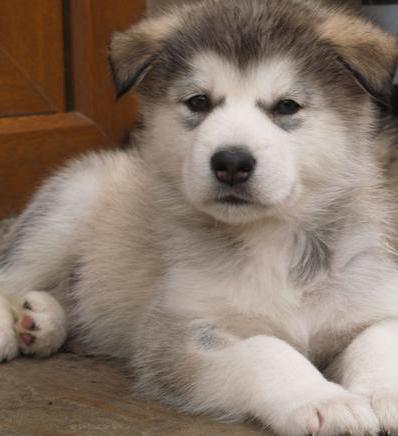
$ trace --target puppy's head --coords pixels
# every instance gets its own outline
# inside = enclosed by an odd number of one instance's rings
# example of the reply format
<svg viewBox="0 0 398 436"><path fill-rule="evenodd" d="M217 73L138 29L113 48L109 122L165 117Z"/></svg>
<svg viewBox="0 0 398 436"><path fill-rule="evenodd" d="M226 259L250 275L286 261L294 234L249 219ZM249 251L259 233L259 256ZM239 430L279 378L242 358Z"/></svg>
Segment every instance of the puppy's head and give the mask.
<svg viewBox="0 0 398 436"><path fill-rule="evenodd" d="M155 167L165 183L173 183L194 207L224 222L239 224L274 215L288 215L299 204L306 204L323 186L335 186L337 191L354 180L369 158L369 139L377 113L377 105L388 105L392 79L398 56L397 40L371 24L341 11L309 8L303 3L297 3L293 9L290 1L280 0L224 1L208 0L196 6L183 8L161 17L146 20L123 33L114 34L111 44L110 59L119 96L134 87L142 97L146 136L143 153L148 163Z"/></svg>

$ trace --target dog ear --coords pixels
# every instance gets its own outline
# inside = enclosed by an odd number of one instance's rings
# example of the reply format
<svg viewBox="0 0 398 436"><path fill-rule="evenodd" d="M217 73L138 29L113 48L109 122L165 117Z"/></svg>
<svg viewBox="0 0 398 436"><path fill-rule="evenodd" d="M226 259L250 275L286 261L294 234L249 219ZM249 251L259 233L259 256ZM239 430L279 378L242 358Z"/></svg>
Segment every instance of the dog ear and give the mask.
<svg viewBox="0 0 398 436"><path fill-rule="evenodd" d="M319 28L322 38L332 44L338 54L340 63L351 72L358 84L380 103L389 107L392 89L392 81L398 61L398 40L392 35L388 34L373 24L356 16L339 13L334 13L320 23Z"/></svg>
<svg viewBox="0 0 398 436"><path fill-rule="evenodd" d="M139 23L130 27L129 29L123 32L115 32L111 37L109 53L109 61L113 78L116 88L118 98L130 90L139 85L153 65L162 49L162 45L165 40L172 32L176 23L176 16L170 14L155 18L145 19Z"/></svg>

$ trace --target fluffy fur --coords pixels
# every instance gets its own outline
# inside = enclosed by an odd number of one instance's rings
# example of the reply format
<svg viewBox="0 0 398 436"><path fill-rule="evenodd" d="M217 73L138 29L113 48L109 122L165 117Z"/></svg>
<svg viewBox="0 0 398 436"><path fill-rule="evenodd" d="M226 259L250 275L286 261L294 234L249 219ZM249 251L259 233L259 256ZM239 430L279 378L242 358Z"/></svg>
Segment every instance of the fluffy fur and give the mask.
<svg viewBox="0 0 398 436"><path fill-rule="evenodd" d="M2 323L0 354L7 361L21 350L44 356L62 344L66 325L86 351L126 359L133 370L135 391L186 411L234 420L253 417L283 436L303 435L376 434L381 430L398 432L398 272L389 241L394 206L386 189L379 150L396 135L389 125L388 106L390 86L398 51L395 39L347 12L312 6L312 2L288 0L210 0L143 22L112 38L110 57L119 95L134 86L141 96L144 127L130 151L93 154L79 159L47 181L15 224L2 249L0 275ZM219 183L211 169L210 160L217 151L243 146L257 162L249 181L234 187ZM192 112L185 102L198 93L208 95L213 106L206 112ZM274 109L284 99L296 100L302 109L285 116ZM41 306L52 322L40 322L35 291L47 291ZM59 304L66 310L64 321Z"/></svg>

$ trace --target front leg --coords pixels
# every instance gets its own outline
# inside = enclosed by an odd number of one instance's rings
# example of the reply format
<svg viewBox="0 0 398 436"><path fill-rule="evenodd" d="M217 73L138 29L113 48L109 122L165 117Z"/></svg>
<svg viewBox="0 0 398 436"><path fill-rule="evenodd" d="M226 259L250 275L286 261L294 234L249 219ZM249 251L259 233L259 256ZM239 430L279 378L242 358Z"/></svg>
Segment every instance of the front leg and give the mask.
<svg viewBox="0 0 398 436"><path fill-rule="evenodd" d="M389 319L371 326L359 335L333 364L330 372L334 379L340 383L347 389L354 393L367 396L370 400L373 408L386 434L398 435L398 319Z"/></svg>
<svg viewBox="0 0 398 436"><path fill-rule="evenodd" d="M212 330L204 335L188 334L191 329L186 326L179 331L170 326L157 329L155 337L142 337L142 347L134 363L139 389L148 396L171 404L191 413L205 413L229 419L238 420L251 416L256 418L282 436L303 436L307 435L334 436L346 434L361 435L377 435L379 424L367 399L349 392L340 386L326 380L318 370L302 355L286 343L274 337L258 336L242 340L238 339L226 344L223 337Z"/></svg>

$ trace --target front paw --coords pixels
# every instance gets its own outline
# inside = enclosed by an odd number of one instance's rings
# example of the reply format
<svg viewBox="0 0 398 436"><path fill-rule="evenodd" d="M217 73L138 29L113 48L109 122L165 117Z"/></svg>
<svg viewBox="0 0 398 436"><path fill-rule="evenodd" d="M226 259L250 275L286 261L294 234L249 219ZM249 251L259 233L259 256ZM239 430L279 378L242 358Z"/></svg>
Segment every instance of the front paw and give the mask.
<svg viewBox="0 0 398 436"><path fill-rule="evenodd" d="M278 429L280 434L284 436L312 435L321 436L333 436L346 435L363 436L368 435L377 436L379 432L380 428L379 422L367 398L350 393L338 387L331 389L331 392L321 395L316 399L308 399L307 403L301 405L288 414L283 426Z"/></svg>
<svg viewBox="0 0 398 436"><path fill-rule="evenodd" d="M395 391L388 389L378 389L369 396L372 407L379 420L383 433L382 434L394 436L398 436L398 385Z"/></svg>

